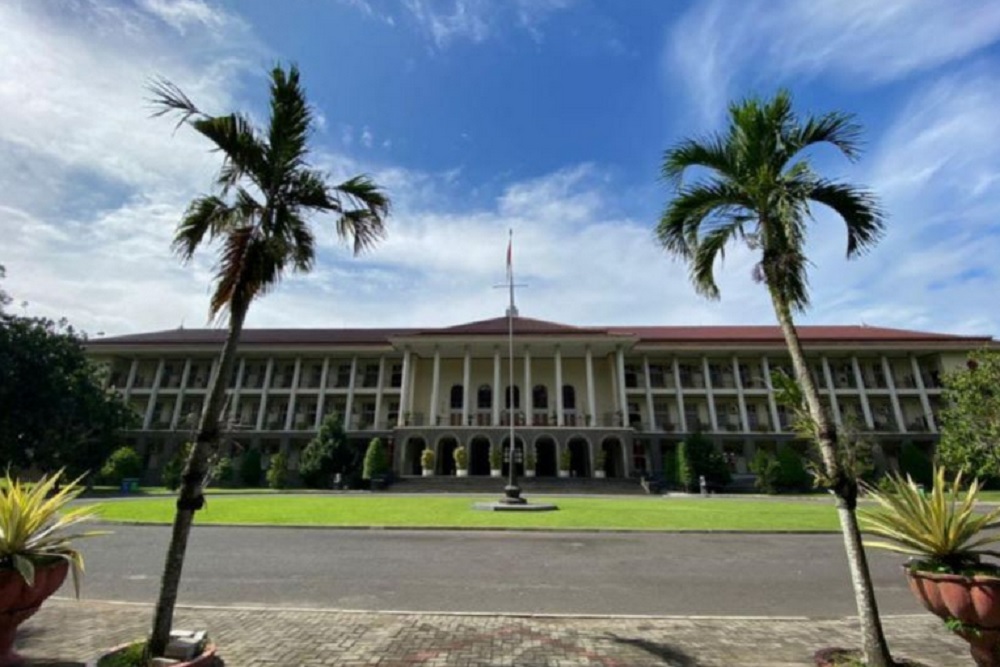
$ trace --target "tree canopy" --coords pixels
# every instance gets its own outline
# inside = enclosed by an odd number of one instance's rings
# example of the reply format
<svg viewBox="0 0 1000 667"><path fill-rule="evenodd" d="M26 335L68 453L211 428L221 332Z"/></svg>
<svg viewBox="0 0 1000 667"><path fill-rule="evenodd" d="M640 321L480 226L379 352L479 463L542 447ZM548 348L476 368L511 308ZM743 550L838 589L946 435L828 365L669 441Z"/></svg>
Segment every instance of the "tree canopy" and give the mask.
<svg viewBox="0 0 1000 667"><path fill-rule="evenodd" d="M943 396L945 406L940 415L940 440L937 452L939 462L951 471L963 471L983 479L1000 479L1000 351L981 350L970 354L967 368L945 374Z"/></svg>

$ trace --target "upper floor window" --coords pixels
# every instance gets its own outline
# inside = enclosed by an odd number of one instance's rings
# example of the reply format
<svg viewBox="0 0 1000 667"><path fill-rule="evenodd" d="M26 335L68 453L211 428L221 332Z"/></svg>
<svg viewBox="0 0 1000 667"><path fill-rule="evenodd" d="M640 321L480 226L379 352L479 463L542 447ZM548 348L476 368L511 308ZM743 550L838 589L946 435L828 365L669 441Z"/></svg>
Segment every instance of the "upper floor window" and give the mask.
<svg viewBox="0 0 1000 667"><path fill-rule="evenodd" d="M462 409L464 401L464 395L463 386L456 384L451 387L450 396L450 408L454 410L458 410Z"/></svg>
<svg viewBox="0 0 1000 667"><path fill-rule="evenodd" d="M492 388L488 385L483 384L479 388L477 394L477 407L480 409L490 409L492 406Z"/></svg>
<svg viewBox="0 0 1000 667"><path fill-rule="evenodd" d="M509 386L506 388L505 406L508 410L512 407L516 409L520 408L520 392L518 386L514 385L513 387ZM513 407L511 398L513 392Z"/></svg>
<svg viewBox="0 0 1000 667"><path fill-rule="evenodd" d="M571 385L564 385L562 389L563 397L563 410L576 410L575 399L575 388Z"/></svg>
<svg viewBox="0 0 1000 667"><path fill-rule="evenodd" d="M548 407L547 388L543 385L537 385L533 389L532 398L533 409L546 410Z"/></svg>

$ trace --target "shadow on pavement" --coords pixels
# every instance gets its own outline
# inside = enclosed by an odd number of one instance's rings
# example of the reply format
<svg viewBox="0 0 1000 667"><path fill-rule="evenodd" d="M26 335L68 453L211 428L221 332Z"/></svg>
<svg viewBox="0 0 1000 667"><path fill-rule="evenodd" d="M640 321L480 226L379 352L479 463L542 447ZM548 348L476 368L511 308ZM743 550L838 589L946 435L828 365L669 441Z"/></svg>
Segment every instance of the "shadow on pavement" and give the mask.
<svg viewBox="0 0 1000 667"><path fill-rule="evenodd" d="M702 667L701 663L680 649L667 644L663 644L636 638L622 637L612 634L607 634L608 639L616 643L635 647L663 661L665 667Z"/></svg>

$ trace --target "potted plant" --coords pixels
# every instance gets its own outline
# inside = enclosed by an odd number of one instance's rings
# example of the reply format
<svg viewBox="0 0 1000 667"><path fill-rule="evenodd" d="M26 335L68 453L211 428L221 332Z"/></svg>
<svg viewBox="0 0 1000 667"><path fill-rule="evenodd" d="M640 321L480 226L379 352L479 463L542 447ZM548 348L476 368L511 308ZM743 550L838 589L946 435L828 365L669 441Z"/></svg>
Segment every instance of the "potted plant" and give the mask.
<svg viewBox="0 0 1000 667"><path fill-rule="evenodd" d="M982 556L999 557L1000 553L984 548L989 544L1000 542L1000 535L982 533L1000 525L1000 507L987 513L976 513L975 508L981 486L975 479L963 493L961 472L949 483L942 467L934 471L934 486L928 494L911 478L890 477L877 488L866 487L866 491L877 503L878 509L859 512L865 530L888 540L884 542L868 542L869 546L887 549L913 556L904 568L910 589L927 609L944 620L949 628L968 642L973 659L979 667L1000 667L1000 569L995 564L982 562Z"/></svg>
<svg viewBox="0 0 1000 667"><path fill-rule="evenodd" d="M562 478L566 478L570 476L571 456L571 452L568 446L562 449L559 456L559 467L558 476Z"/></svg>
<svg viewBox="0 0 1000 667"><path fill-rule="evenodd" d="M425 448L421 453L420 460L422 468L422 475L426 477L434 476L435 452L429 448Z"/></svg>
<svg viewBox="0 0 1000 667"><path fill-rule="evenodd" d="M532 478L536 476L536 470L537 460L535 450L533 446L527 448L525 456L525 467L524 471L525 477Z"/></svg>
<svg viewBox="0 0 1000 667"><path fill-rule="evenodd" d="M491 477L501 477L502 473L502 464L503 456L501 447L497 446L491 446L489 453L490 473Z"/></svg>
<svg viewBox="0 0 1000 667"><path fill-rule="evenodd" d="M603 479L606 477L606 469L605 471L607 452L602 448L597 451L595 458L595 463L594 478Z"/></svg>
<svg viewBox="0 0 1000 667"><path fill-rule="evenodd" d="M458 446L453 451L453 457L456 467L456 476L461 477L466 477L468 474L468 452L464 446Z"/></svg>
<svg viewBox="0 0 1000 667"><path fill-rule="evenodd" d="M0 665L19 665L23 661L13 649L17 627L36 612L44 601L62 585L68 572L72 572L75 594L79 596L79 577L83 570L83 556L73 547L73 541L78 538L104 534L99 532L68 533L70 529L94 517L90 507L66 508L83 491L78 478L56 490L61 470L50 477L45 475L35 484L25 484L6 473L0 491Z"/></svg>

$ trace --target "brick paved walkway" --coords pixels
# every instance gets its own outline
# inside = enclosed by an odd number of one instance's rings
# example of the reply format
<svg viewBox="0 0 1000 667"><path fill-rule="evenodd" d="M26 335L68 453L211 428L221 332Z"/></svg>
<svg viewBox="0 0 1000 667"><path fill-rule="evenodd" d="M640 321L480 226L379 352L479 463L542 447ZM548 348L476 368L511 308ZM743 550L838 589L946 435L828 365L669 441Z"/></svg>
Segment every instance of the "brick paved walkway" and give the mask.
<svg viewBox="0 0 1000 667"><path fill-rule="evenodd" d="M208 628L221 646L221 654L229 667L299 666L388 667L779 667L811 665L811 652L823 646L852 646L857 640L851 620L715 619L642 619L523 617L460 615L364 613L300 610L270 610L178 608L175 628ZM152 611L151 606L54 599L20 629L18 647L34 666L81 667L102 649L143 635L148 629ZM964 643L948 634L937 620L929 616L886 617L887 635L897 658L907 657L933 667L967 667L971 665Z"/></svg>

